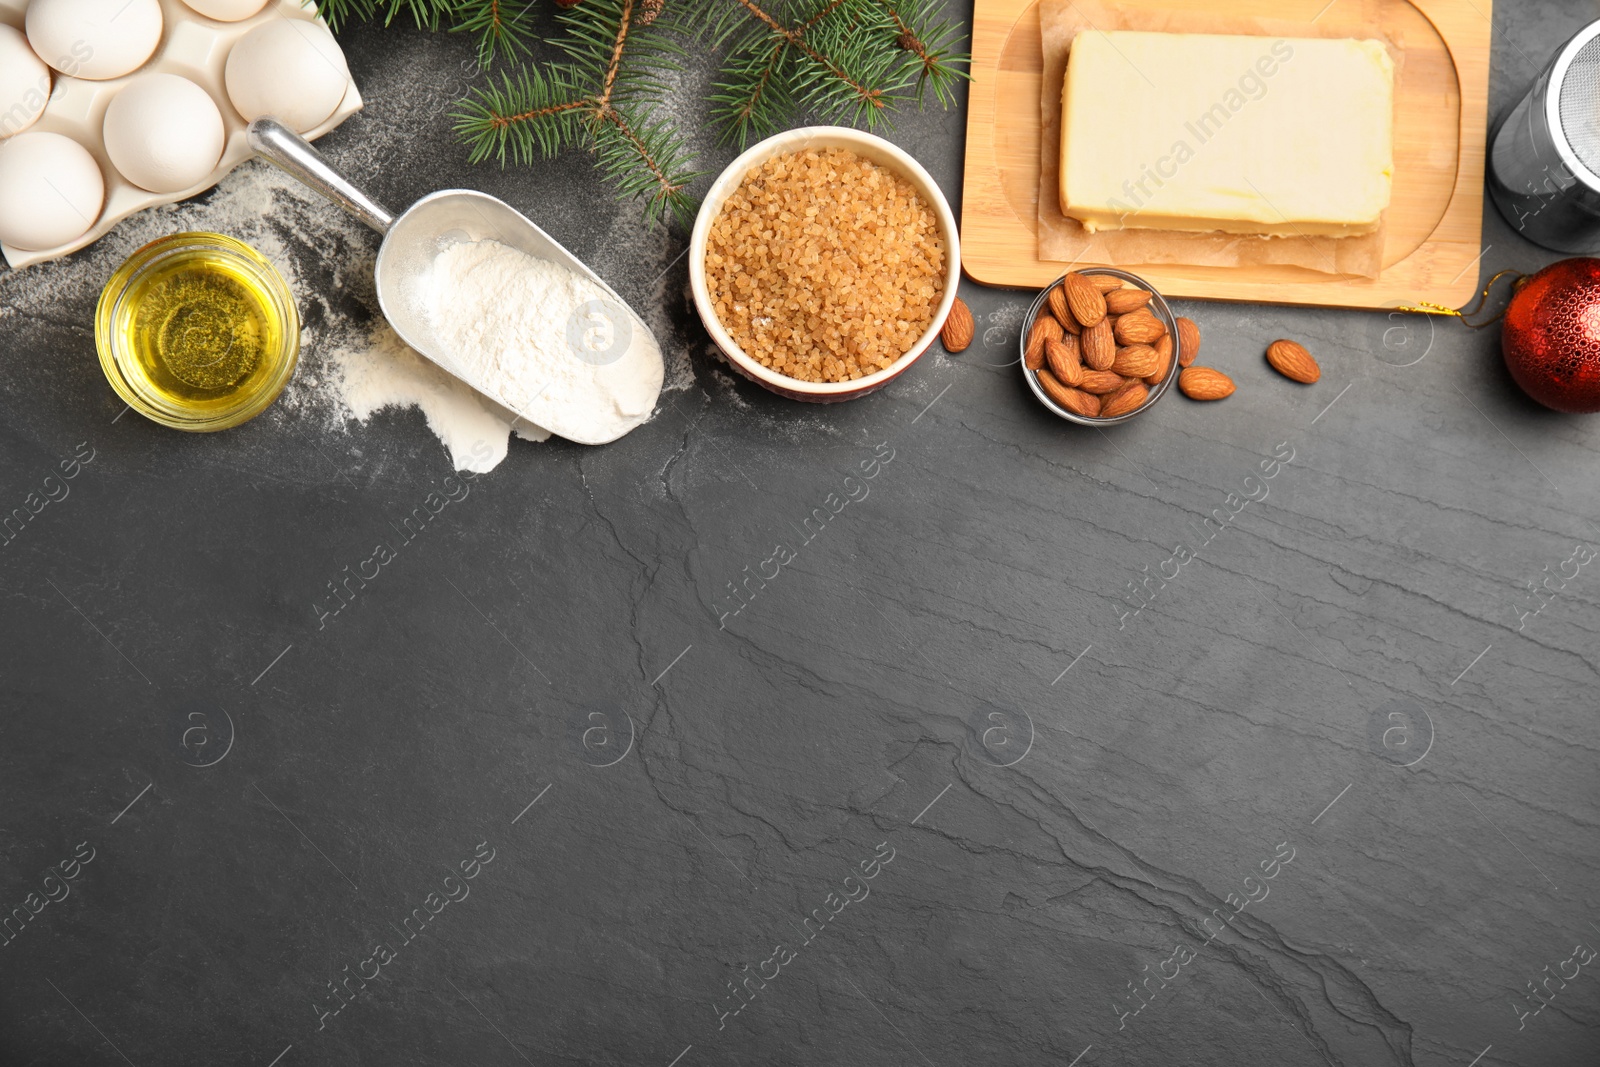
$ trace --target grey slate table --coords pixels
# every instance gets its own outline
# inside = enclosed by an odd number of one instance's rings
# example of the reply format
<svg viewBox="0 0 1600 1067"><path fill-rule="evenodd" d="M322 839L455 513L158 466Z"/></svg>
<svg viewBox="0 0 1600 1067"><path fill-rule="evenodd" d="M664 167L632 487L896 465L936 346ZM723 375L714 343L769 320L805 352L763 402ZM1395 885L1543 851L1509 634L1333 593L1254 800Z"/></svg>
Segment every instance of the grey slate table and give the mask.
<svg viewBox="0 0 1600 1067"><path fill-rule="evenodd" d="M578 158L508 172L465 166L443 114L471 49L464 38L358 28L343 37L370 105L322 147L393 205L445 184L479 185L530 211L637 304L664 307L666 348L693 373L646 427L606 449L520 443L492 474L461 484L415 411L337 432L281 409L223 436L185 437L120 412L95 363L89 325L97 286L126 249L111 241L66 263L0 278L0 488L9 511L83 443L92 460L0 554L4 655L0 662L0 907L38 911L0 946L0 1062L9 1065L813 1064L1582 1065L1600 1062L1600 962L1596 888L1600 572L1592 564L1526 623L1527 587L1600 539L1600 419L1556 416L1520 397L1499 362L1496 337L1438 319L1386 344L1383 315L1191 303L1212 362L1237 373L1240 394L1212 407L1177 398L1116 432L1076 431L1037 409L1007 362L1026 295L962 286L985 332L961 358L932 355L888 391L844 407L803 408L736 381L712 357L686 303L682 232L645 231ZM376 243L326 212L326 237L291 240L310 330L371 313L359 279ZM1497 4L1492 98L1498 111L1593 9L1571 0ZM320 627L312 605L435 489L456 496L338 616ZM905 116L897 133L958 201L964 112ZM1270 376L1259 354L1276 336L1300 337L1324 358L1324 382L1304 390ZM1555 258L1518 240L1490 209L1482 270L1532 269ZM1228 523L1182 567L1168 560L1215 509ZM214 223L205 197L171 214L172 230Z"/></svg>

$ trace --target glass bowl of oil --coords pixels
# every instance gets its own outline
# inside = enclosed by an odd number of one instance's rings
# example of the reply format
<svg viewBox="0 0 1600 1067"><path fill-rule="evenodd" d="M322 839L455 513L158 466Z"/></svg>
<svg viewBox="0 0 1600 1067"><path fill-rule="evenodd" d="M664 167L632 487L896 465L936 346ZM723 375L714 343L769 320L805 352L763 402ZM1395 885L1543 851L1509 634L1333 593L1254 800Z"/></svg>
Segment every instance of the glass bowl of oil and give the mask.
<svg viewBox="0 0 1600 1067"><path fill-rule="evenodd" d="M269 407L288 383L298 359L300 324L294 298L281 274L258 251L235 239L215 233L189 232L162 237L138 250L114 273L101 294L96 314L96 341L103 370L114 391L135 411L163 425L186 431L216 431L240 425Z"/></svg>

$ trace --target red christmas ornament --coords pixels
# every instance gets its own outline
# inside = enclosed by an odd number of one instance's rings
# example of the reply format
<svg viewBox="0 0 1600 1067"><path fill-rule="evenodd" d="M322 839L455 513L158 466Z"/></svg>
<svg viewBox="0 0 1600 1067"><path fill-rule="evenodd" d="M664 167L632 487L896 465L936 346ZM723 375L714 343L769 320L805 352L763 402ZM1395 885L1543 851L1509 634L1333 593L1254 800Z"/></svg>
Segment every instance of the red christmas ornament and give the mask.
<svg viewBox="0 0 1600 1067"><path fill-rule="evenodd" d="M1502 349L1507 369L1520 387L1534 400L1557 411L1576 413L1600 412L1600 258L1571 258L1554 263L1524 281L1513 297L1505 314L1502 331Z"/></svg>

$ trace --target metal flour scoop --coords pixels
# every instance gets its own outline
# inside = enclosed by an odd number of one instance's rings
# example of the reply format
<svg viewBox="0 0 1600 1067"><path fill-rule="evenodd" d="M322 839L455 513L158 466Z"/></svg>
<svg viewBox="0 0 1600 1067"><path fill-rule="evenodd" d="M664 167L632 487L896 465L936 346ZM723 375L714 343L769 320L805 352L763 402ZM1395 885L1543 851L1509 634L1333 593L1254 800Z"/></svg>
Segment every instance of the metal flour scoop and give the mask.
<svg viewBox="0 0 1600 1067"><path fill-rule="evenodd" d="M539 259L552 261L591 281L614 301L614 307L581 307L567 323L566 336L574 358L602 369L620 359L636 331L650 338L649 328L598 275L522 214L495 197L471 190L443 190L424 197L396 217L336 171L313 147L291 129L270 118L260 118L248 126L248 142L256 153L384 235L373 272L382 312L404 342L450 374L528 422L580 444L602 444L618 438L649 417L649 410L626 422L599 429L586 423L582 413L547 404L531 411L518 409L487 383L476 380L453 361L428 316L432 263L442 250L454 242L494 240Z"/></svg>

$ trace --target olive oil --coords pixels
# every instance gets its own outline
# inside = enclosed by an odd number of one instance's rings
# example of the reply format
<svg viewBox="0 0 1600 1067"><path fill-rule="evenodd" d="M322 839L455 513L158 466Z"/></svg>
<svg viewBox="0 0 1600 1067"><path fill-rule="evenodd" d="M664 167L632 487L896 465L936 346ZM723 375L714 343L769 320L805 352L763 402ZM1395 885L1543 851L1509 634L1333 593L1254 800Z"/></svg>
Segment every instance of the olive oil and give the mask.
<svg viewBox="0 0 1600 1067"><path fill-rule="evenodd" d="M271 368L271 354L282 346L281 327L274 319L271 299L260 284L229 261L202 250L174 255L129 289L125 312L117 326L137 362L136 369L144 385L178 406L200 409L229 406L238 394L254 391Z"/></svg>
<svg viewBox="0 0 1600 1067"><path fill-rule="evenodd" d="M288 381L298 354L299 318L282 277L254 249L222 235L191 233L160 239L136 253L107 286L97 318L97 335L108 380L133 408L163 424L183 429L211 430L239 424L268 406Z"/></svg>

